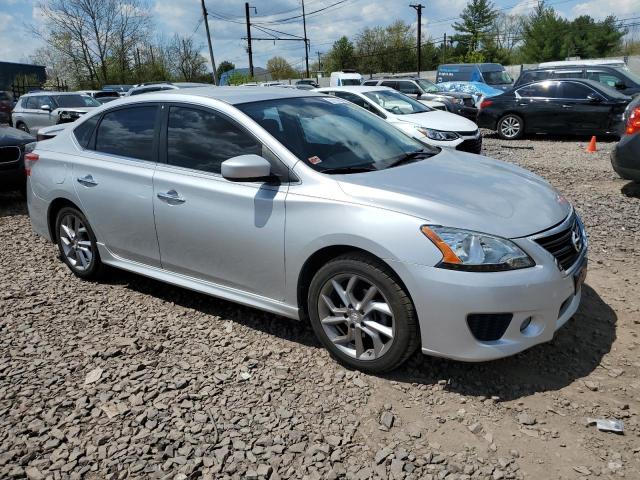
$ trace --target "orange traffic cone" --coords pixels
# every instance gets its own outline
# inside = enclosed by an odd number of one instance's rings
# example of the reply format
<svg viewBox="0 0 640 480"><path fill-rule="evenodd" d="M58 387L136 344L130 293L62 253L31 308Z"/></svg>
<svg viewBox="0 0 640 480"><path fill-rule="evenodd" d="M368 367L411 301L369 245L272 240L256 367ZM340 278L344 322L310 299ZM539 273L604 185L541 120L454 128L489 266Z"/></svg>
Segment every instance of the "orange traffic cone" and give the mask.
<svg viewBox="0 0 640 480"><path fill-rule="evenodd" d="M587 152L592 153L597 151L596 142L596 136L592 136L592 137L586 150Z"/></svg>

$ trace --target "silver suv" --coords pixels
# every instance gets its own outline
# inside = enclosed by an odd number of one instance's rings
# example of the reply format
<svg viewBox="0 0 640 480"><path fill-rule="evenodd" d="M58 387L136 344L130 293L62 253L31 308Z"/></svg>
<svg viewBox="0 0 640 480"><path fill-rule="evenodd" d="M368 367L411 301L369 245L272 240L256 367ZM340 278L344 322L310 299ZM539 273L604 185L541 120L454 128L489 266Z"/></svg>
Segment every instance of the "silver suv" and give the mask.
<svg viewBox="0 0 640 480"><path fill-rule="evenodd" d="M37 134L39 129L58 124L72 122L93 108L101 106L99 102L89 96L80 94L76 92L36 92L21 96L12 112L12 122L15 127L26 132Z"/></svg>

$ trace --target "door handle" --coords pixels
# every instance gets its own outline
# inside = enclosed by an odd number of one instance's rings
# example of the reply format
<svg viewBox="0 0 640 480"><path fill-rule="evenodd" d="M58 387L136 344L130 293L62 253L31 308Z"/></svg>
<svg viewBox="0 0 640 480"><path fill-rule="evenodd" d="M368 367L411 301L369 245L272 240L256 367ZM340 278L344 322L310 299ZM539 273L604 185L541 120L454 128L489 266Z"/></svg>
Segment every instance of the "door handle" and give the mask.
<svg viewBox="0 0 640 480"><path fill-rule="evenodd" d="M572 105L563 104L562 107L563 108L572 108Z"/></svg>
<svg viewBox="0 0 640 480"><path fill-rule="evenodd" d="M182 197L174 190L171 190L165 193L157 193L157 197L162 200L172 204L180 204L185 203L186 200Z"/></svg>
<svg viewBox="0 0 640 480"><path fill-rule="evenodd" d="M89 174L84 177L78 177L77 179L78 183L82 184L82 185L90 187L92 186L96 186L99 184L93 179L92 175Z"/></svg>

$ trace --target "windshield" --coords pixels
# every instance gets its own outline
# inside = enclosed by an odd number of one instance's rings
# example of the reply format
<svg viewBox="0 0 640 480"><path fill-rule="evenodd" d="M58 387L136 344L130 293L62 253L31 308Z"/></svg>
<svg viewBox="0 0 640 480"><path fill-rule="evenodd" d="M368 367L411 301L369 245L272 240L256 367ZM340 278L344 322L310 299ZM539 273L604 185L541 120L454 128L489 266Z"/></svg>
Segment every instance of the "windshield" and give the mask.
<svg viewBox="0 0 640 480"><path fill-rule="evenodd" d="M378 105L387 111L396 115L401 115L419 113L431 111L428 107L412 98L395 91L389 90L377 90L379 91L363 92L364 95Z"/></svg>
<svg viewBox="0 0 640 480"><path fill-rule="evenodd" d="M614 67L615 69L626 77L632 80L636 85L640 86L640 75L638 75L633 72L625 65L626 66Z"/></svg>
<svg viewBox="0 0 640 480"><path fill-rule="evenodd" d="M91 97L84 95L56 95L52 96L52 97L57 109L58 108L70 108L93 107L100 106L101 104Z"/></svg>
<svg viewBox="0 0 640 480"><path fill-rule="evenodd" d="M513 83L513 81L507 72L503 70L504 71L486 71L481 73L486 83L490 85L500 85L509 84Z"/></svg>
<svg viewBox="0 0 640 480"><path fill-rule="evenodd" d="M361 83L359 79L341 79L341 85L344 86L354 86L361 85Z"/></svg>
<svg viewBox="0 0 640 480"><path fill-rule="evenodd" d="M237 105L238 108L252 118L294 154L312 168L318 171L340 170L353 169L354 173L359 170L382 170L416 152L424 151L426 155L434 155L440 150L426 145L407 136L383 120L352 104L345 100L331 97L303 97L263 101Z"/></svg>
<svg viewBox="0 0 640 480"><path fill-rule="evenodd" d="M423 90L427 93L435 93L439 92L439 90L437 86L433 83L427 80L423 79L421 79L416 80L416 81Z"/></svg>

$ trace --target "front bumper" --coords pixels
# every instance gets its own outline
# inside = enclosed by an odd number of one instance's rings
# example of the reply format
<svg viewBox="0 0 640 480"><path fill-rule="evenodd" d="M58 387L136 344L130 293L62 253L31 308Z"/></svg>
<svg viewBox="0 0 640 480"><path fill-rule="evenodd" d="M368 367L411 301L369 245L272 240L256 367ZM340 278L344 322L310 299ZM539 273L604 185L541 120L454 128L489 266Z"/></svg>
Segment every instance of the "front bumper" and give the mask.
<svg viewBox="0 0 640 480"><path fill-rule="evenodd" d="M640 181L640 132L633 135L624 135L611 154L611 162L613 168L622 178Z"/></svg>
<svg viewBox="0 0 640 480"><path fill-rule="evenodd" d="M586 244L575 263L565 273L559 269L553 256L530 238L513 240L535 260L536 266L524 269L504 272L483 273L455 271L433 267L395 262L393 266L404 282L413 300L419 320L423 353L457 360L475 362L492 360L512 355L538 344L552 340L556 331L570 319L579 307L582 289L580 283L576 290L575 278L587 265L587 249ZM480 341L473 334L466 318L473 314L512 314L512 318L503 334L496 340Z"/></svg>
<svg viewBox="0 0 640 480"><path fill-rule="evenodd" d="M453 108L452 113L455 113L475 122L478 114L478 109L475 107L458 104L453 104Z"/></svg>

